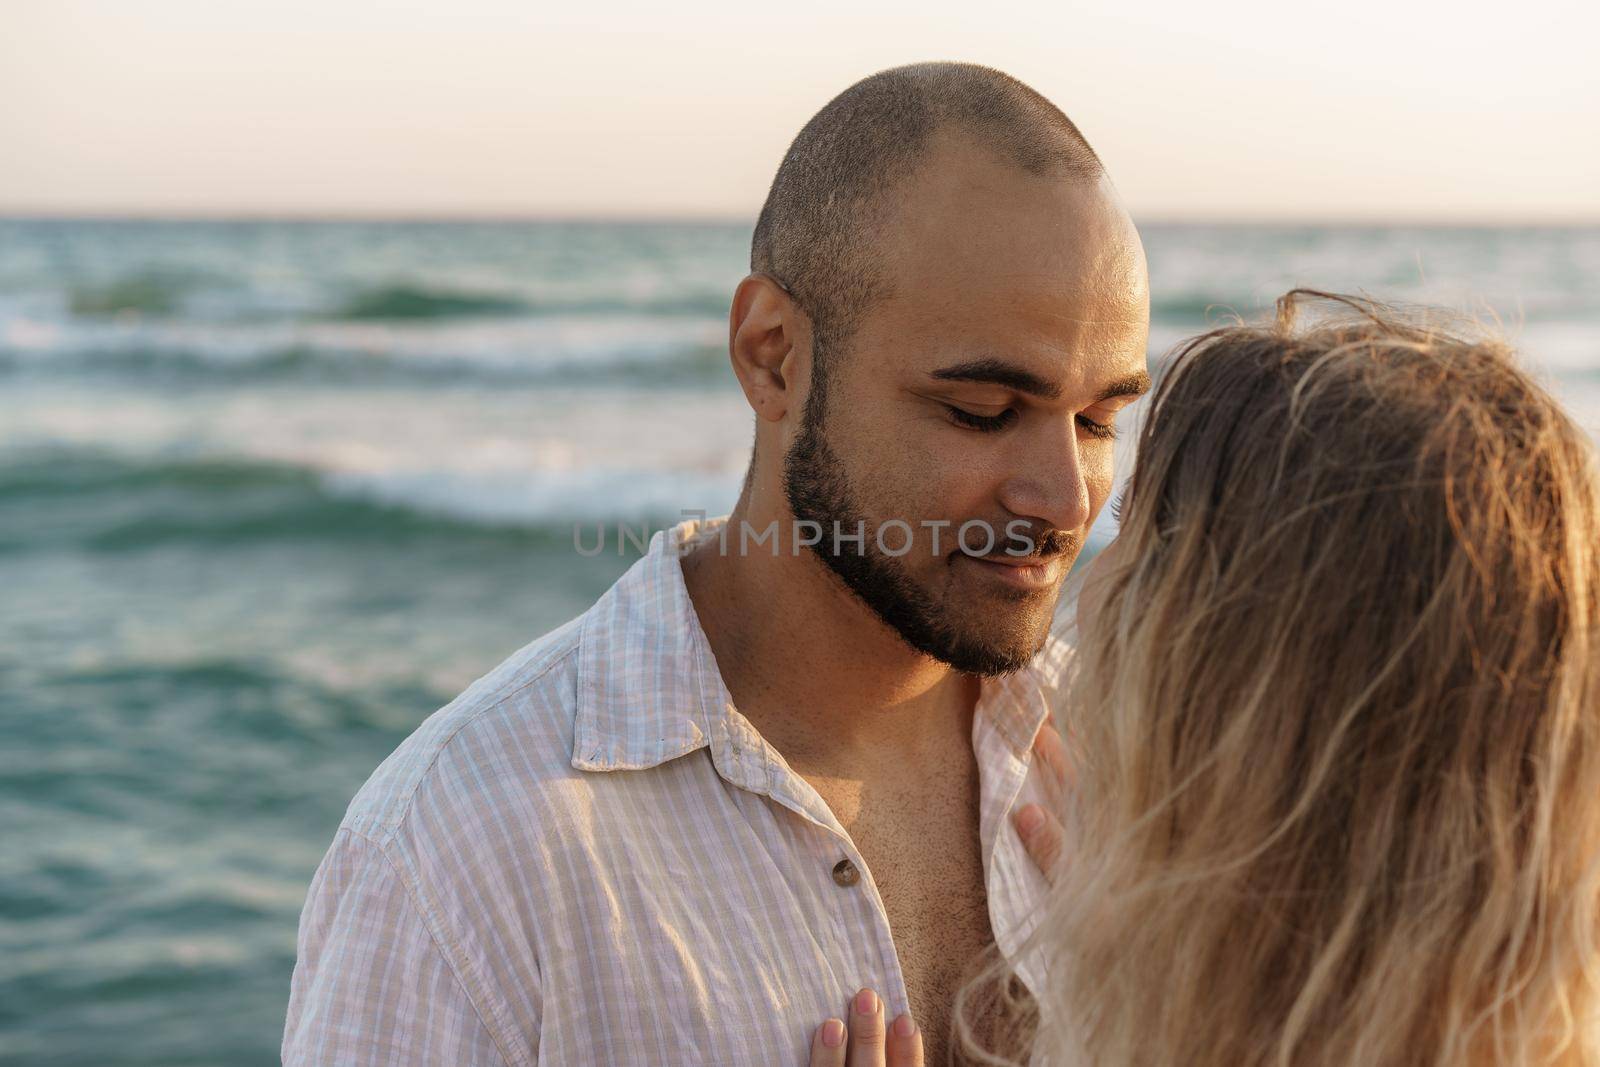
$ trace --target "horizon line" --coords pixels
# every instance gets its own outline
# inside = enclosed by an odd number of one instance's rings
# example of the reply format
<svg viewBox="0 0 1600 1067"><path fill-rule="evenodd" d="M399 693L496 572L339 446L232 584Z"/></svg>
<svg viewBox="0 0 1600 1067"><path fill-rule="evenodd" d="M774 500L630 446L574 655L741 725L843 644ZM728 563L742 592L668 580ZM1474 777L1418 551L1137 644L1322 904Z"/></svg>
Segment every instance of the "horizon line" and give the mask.
<svg viewBox="0 0 1600 1067"><path fill-rule="evenodd" d="M132 209L37 209L0 206L0 221L121 222L219 222L306 224L354 223L377 224L496 224L685 225L754 226L756 214L721 213L589 212L491 211L343 211L258 209L179 211ZM1508 215L1503 216L1334 214L1243 215L1223 213L1131 212L1137 225L1170 226L1288 227L1311 226L1322 228L1600 228L1600 215L1548 216Z"/></svg>

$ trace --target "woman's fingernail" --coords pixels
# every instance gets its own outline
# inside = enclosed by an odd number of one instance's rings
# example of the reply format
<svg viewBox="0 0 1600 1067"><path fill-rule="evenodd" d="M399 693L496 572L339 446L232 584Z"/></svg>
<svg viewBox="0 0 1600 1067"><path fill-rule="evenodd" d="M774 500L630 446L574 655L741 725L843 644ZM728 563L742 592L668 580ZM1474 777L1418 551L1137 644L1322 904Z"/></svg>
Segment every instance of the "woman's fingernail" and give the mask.
<svg viewBox="0 0 1600 1067"><path fill-rule="evenodd" d="M854 1011L860 1015L871 1015L875 1013L877 999L874 993L869 989L864 988L857 993L854 1002Z"/></svg>
<svg viewBox="0 0 1600 1067"><path fill-rule="evenodd" d="M1043 812L1036 806L1030 804L1018 810L1015 816L1016 827L1021 834L1025 836L1031 835L1040 829L1044 821Z"/></svg>
<svg viewBox="0 0 1600 1067"><path fill-rule="evenodd" d="M915 1026L909 1014L901 1014L895 1021L893 1025L893 1032L896 1037L903 1038L910 1038L915 1033Z"/></svg>
<svg viewBox="0 0 1600 1067"><path fill-rule="evenodd" d="M834 1048L840 1047L844 1042L846 1031L842 1021L835 1019L827 1019L822 1026L821 1039L822 1043L825 1047Z"/></svg>

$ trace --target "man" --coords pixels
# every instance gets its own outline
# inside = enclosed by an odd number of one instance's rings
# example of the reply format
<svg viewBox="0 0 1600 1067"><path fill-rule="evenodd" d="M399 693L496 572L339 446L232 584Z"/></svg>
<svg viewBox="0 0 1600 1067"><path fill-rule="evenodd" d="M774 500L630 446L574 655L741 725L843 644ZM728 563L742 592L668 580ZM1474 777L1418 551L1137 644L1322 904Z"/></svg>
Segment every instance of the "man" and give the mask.
<svg viewBox="0 0 1600 1067"><path fill-rule="evenodd" d="M730 314L730 357L758 427L744 490L732 515L657 533L644 557L586 614L525 647L431 718L382 765L352 803L306 901L283 1049L286 1063L804 1064L816 1019L838 1014L862 986L885 994L869 1013L887 1025L908 1013L942 1063L951 999L964 970L989 942L1015 953L1042 882L1006 822L1028 779L1031 740L1048 713L1063 649L1048 633L1061 582L1110 489L1114 416L1144 391L1148 306L1142 249L1093 152L1063 114L1027 87L989 68L940 62L883 71L847 89L806 124L782 163L753 236L752 273L737 286Z"/></svg>

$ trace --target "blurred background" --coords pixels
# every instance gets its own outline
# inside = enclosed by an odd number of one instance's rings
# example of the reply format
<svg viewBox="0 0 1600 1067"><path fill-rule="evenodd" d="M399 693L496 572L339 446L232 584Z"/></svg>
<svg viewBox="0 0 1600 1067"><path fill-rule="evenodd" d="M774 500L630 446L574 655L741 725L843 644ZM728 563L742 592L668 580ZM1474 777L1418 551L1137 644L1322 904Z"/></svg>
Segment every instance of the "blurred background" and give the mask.
<svg viewBox="0 0 1600 1067"><path fill-rule="evenodd" d="M1438 303L1499 320L1590 430L1600 428L1600 86L1594 6L1527 0L1488 24L1366 1L1305 10L1233 0L1204 5L1025 4L736 6L452 4L114 2L9 0L0 51L0 861L0 1062L23 1064L251 1064L276 1062L303 892L354 790L419 721L517 648L586 608L637 555L617 548L616 523L661 528L685 509L728 510L745 464L752 419L725 365L726 314L762 196L789 139L828 97L872 70L931 57L983 61L1021 77L1063 106L1098 149L1142 227L1155 295L1151 358L1230 311L1252 316L1295 283ZM601 555L574 551L575 525L589 546L606 527Z"/></svg>

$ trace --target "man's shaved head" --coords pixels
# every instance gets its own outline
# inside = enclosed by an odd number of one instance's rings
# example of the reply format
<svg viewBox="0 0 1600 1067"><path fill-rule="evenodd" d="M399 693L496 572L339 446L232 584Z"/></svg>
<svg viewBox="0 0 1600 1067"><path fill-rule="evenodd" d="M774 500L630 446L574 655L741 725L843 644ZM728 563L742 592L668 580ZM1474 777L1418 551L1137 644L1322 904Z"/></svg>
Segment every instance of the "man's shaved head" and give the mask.
<svg viewBox="0 0 1600 1067"><path fill-rule="evenodd" d="M751 269L779 277L811 320L818 365L851 334L859 314L887 293L889 284L874 253L875 237L894 203L894 191L923 163L935 134L951 134L1033 174L1093 181L1103 175L1100 161L1074 124L1044 96L1004 72L976 64L936 62L897 67L871 75L843 91L820 110L797 135L781 163L759 217L752 241Z"/></svg>
<svg viewBox="0 0 1600 1067"><path fill-rule="evenodd" d="M1137 232L1093 152L1071 121L1041 95L1004 73L972 64L928 63L881 71L844 90L805 125L783 159L754 232L751 276L740 281L730 308L729 357L758 419L751 462L735 513L740 520L793 520L790 535L828 575L833 592L868 610L912 651L969 674L1004 674L1029 662L1046 638L1062 580L1111 489L1115 416L1147 386L1148 301L1145 263ZM1029 531L1021 561L997 542L1019 528ZM961 543L954 530L998 530L996 543ZM908 537L879 542L885 526L910 530Z"/></svg>

